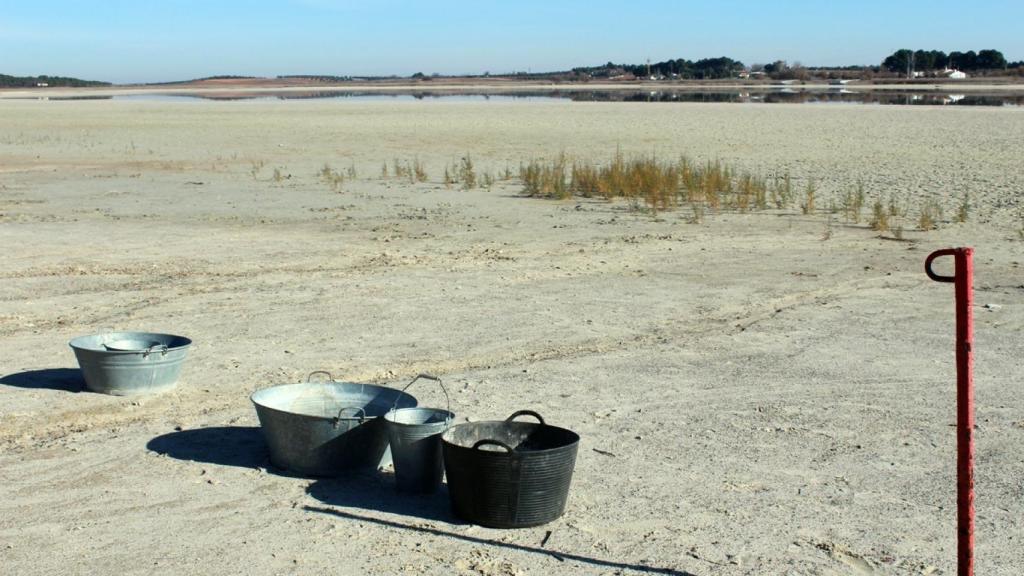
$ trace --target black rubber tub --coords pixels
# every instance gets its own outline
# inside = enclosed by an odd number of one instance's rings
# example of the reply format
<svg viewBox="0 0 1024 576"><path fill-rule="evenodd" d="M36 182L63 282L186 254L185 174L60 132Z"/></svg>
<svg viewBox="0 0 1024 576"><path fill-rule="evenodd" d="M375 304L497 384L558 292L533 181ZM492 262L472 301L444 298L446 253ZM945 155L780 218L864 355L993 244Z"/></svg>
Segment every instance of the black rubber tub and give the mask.
<svg viewBox="0 0 1024 576"><path fill-rule="evenodd" d="M541 525L557 519L564 512L576 459L580 437L570 430L549 425L536 412L524 410L515 412L504 421L491 421L456 425L442 435L444 461L453 512L460 518L485 527L502 528L519 528ZM536 418L539 422L514 421L517 417L526 415Z"/></svg>

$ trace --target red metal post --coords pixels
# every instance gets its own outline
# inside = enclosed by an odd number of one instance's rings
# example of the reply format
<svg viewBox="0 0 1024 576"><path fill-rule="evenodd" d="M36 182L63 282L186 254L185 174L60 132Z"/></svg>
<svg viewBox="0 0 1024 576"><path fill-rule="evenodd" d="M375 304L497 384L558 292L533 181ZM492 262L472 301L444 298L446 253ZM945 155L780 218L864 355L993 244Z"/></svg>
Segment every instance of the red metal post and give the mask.
<svg viewBox="0 0 1024 576"><path fill-rule="evenodd" d="M956 316L957 405L957 487L958 519L958 576L974 576L974 486L973 463L974 456L973 435L974 424L973 389L973 248L955 248L936 251L926 258L925 272L931 279L942 282L955 282ZM951 254L955 260L955 271L953 277L935 275L931 267L934 258Z"/></svg>

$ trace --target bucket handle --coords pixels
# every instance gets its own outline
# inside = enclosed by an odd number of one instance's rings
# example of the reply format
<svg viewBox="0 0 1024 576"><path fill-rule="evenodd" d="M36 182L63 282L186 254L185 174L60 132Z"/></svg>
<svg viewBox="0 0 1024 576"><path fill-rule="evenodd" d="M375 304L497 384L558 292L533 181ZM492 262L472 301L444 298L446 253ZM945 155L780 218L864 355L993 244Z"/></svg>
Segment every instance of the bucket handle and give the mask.
<svg viewBox="0 0 1024 576"><path fill-rule="evenodd" d="M510 415L505 421L510 422L517 418L517 417L526 415L531 416L537 419L541 425L546 425L546 424L542 416L538 413L534 411L530 410L519 410Z"/></svg>
<svg viewBox="0 0 1024 576"><path fill-rule="evenodd" d="M422 379L431 380L437 382L444 394L446 399L446 410L449 415L446 419L446 423L451 421L450 399L449 395L441 379L441 378L425 373L420 373L401 390L403 393L414 384L417 380ZM391 409L391 411L395 411L397 408L397 404L402 395L399 395L395 400Z"/></svg>
<svg viewBox="0 0 1024 576"><path fill-rule="evenodd" d="M515 451L507 444L498 440L490 439L483 439L476 442L472 447L475 450L479 449L482 446L487 445L491 445L500 447L505 449L509 454Z"/></svg>
<svg viewBox="0 0 1024 576"><path fill-rule="evenodd" d="M352 406L347 406L339 409L337 416L334 419L334 426L336 429L342 420L354 420L358 419L360 423L365 422L366 414L364 407ZM352 410L355 409L358 416L350 418L343 418L342 415L346 410Z"/></svg>
<svg viewBox="0 0 1024 576"><path fill-rule="evenodd" d="M312 382L313 376L320 375L326 375L328 378L328 382L334 382L334 377L329 371L322 370L312 372L307 376L306 383Z"/></svg>
<svg viewBox="0 0 1024 576"><path fill-rule="evenodd" d="M154 344L143 351L143 358L148 358L154 351L159 350L162 356L166 356L170 350L166 344Z"/></svg>

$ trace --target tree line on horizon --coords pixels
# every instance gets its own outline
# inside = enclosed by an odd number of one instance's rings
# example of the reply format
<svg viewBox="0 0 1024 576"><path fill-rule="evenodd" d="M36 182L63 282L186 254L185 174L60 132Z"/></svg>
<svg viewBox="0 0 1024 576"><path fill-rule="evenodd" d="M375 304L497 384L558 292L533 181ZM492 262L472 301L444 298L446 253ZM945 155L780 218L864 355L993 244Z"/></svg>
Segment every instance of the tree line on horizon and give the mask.
<svg viewBox="0 0 1024 576"><path fill-rule="evenodd" d="M70 77L39 75L41 76L26 76L22 77L2 74L0 74L0 87L11 88L38 87L41 83L51 87L82 87L111 86L109 82L85 80Z"/></svg>
<svg viewBox="0 0 1024 576"><path fill-rule="evenodd" d="M617 64L610 62L601 66L577 67L568 72L554 72L528 75L532 77L558 77L570 80L619 77L711 80L734 78L744 71L778 80L806 80L816 76L831 79L865 79L906 75L909 63L912 70L923 71L934 71L950 68L981 75L1010 74L1024 76L1024 61L1009 62L1000 51L992 49L962 52L951 52L901 49L886 57L880 65L867 65L808 67L798 62L790 63L780 60L765 64L753 64L748 68L740 61L727 57L707 58L694 61L682 58L647 64ZM521 72L514 76L524 76Z"/></svg>
<svg viewBox="0 0 1024 576"><path fill-rule="evenodd" d="M613 77L619 75L631 75L635 77L655 76L668 78L691 79L721 79L734 77L741 71L745 69L745 65L740 61L724 57L706 58L695 61L681 58L646 64L616 64L609 62L603 66L573 68L571 72L577 75L586 75L590 77Z"/></svg>
<svg viewBox="0 0 1024 576"><path fill-rule="evenodd" d="M882 67L889 72L899 74L906 74L910 71L932 71L946 69L955 69L967 72L996 71L1024 67L1024 61L1008 62L1000 51L993 49L986 49L976 52L972 50L965 52L955 51L948 53L938 50L920 50L900 49L885 58L882 63Z"/></svg>

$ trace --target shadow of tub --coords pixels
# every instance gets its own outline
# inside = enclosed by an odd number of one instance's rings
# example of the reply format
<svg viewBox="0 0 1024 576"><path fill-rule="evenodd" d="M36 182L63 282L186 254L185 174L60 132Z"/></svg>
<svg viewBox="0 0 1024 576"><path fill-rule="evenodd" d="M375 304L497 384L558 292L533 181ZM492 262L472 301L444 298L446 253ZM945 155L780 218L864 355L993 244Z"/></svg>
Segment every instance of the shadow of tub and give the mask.
<svg viewBox="0 0 1024 576"><path fill-rule="evenodd" d="M85 390L85 382L80 369L76 368L53 368L13 373L0 377L0 384L14 387L30 389L49 389L77 393Z"/></svg>

